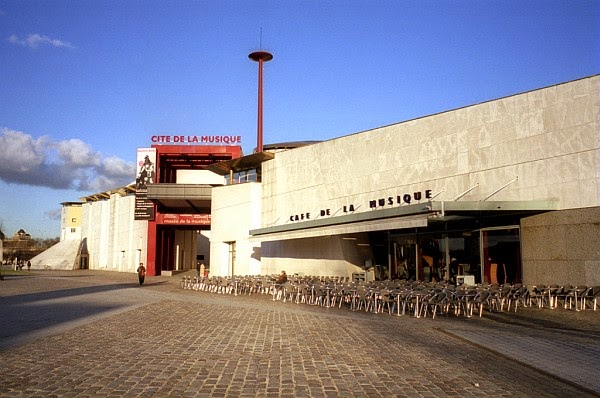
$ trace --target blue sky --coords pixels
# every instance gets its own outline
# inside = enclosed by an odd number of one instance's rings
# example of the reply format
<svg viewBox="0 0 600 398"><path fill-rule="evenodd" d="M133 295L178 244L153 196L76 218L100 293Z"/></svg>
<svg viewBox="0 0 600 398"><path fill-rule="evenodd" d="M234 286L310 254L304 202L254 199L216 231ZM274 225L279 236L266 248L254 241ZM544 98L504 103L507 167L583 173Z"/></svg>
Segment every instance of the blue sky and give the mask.
<svg viewBox="0 0 600 398"><path fill-rule="evenodd" d="M95 1L34 1L0 0L0 227L8 236L23 228L35 238L60 235L60 204L134 181L136 148L150 146L151 135L241 135L246 155L256 146L257 64L248 59L248 53L263 48L275 56L264 68L264 143L303 140L325 140L600 73L600 1L579 0L529 0L499 1L491 0L415 1L327 0Z"/></svg>

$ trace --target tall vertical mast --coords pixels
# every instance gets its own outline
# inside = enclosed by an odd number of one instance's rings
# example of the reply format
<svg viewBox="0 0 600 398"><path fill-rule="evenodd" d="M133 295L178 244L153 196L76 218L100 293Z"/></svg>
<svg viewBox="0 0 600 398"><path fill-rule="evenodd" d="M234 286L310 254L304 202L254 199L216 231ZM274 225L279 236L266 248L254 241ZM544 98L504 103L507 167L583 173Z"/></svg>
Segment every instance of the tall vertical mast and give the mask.
<svg viewBox="0 0 600 398"><path fill-rule="evenodd" d="M257 51L249 54L249 58L254 61L258 62L258 109L257 132L257 147L256 152L263 152L263 66L264 62L270 61L273 57L273 55L265 51Z"/></svg>

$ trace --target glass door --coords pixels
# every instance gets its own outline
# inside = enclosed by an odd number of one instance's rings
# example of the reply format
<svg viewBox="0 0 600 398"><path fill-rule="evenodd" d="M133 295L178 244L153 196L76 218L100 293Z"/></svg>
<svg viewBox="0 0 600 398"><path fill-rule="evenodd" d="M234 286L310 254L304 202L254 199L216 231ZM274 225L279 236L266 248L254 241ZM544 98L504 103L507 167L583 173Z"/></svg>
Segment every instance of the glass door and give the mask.
<svg viewBox="0 0 600 398"><path fill-rule="evenodd" d="M481 230L481 256L483 263L484 283L514 284L522 282L522 276L520 246L520 232L518 226Z"/></svg>
<svg viewBox="0 0 600 398"><path fill-rule="evenodd" d="M392 257L392 279L397 279L416 280L416 267L417 263L416 258L416 240L412 237L396 237L391 241Z"/></svg>

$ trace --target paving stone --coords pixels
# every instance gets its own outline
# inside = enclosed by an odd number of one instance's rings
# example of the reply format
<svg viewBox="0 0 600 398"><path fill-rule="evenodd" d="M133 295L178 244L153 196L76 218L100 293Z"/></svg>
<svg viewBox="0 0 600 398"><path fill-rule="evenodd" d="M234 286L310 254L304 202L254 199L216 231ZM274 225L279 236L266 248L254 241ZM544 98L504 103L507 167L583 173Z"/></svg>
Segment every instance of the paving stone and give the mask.
<svg viewBox="0 0 600 398"><path fill-rule="evenodd" d="M520 309L517 314L501 313L472 318L441 317L420 319L350 311L346 308L327 308L272 301L269 295L222 295L180 289L178 277L151 277L143 287L136 286L136 275L96 271L33 272L30 278L6 278L0 285L0 397L69 396L125 396L372 397L407 396L435 397L568 396L597 396L600 392L597 382L600 335L600 312L527 309ZM557 362L557 356L567 362Z"/></svg>

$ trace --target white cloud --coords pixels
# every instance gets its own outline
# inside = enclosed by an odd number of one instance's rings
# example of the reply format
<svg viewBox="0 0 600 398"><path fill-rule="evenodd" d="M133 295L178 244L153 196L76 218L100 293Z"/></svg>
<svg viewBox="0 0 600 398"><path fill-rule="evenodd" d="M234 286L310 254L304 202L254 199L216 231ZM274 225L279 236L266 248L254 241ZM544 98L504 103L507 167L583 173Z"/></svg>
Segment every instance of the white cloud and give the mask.
<svg viewBox="0 0 600 398"><path fill-rule="evenodd" d="M129 184L135 176L135 164L113 156L105 158L98 152L93 150L88 144L78 139L73 139L55 142L46 136L35 138L24 132L4 128L0 130L0 179L8 183L36 186L41 186L59 189L73 189L97 192Z"/></svg>
<svg viewBox="0 0 600 398"><path fill-rule="evenodd" d="M50 140L46 137L41 137L35 140L30 136L17 131L3 129L0 139L0 174L5 168L20 173L26 173L30 170L39 167L44 162L44 149Z"/></svg>
<svg viewBox="0 0 600 398"><path fill-rule="evenodd" d="M69 139L71 140L62 141L55 144L55 147L59 158L66 163L78 166L79 167L84 167L89 166L96 167L100 165L100 154L97 152L93 152L88 144L78 139Z"/></svg>
<svg viewBox="0 0 600 398"><path fill-rule="evenodd" d="M132 164L125 161L115 156L111 156L102 160L102 169L104 170L104 174L108 175L117 176L123 175L125 173L129 173L131 170Z"/></svg>
<svg viewBox="0 0 600 398"><path fill-rule="evenodd" d="M64 48L75 48L69 43L58 39L54 39L47 36L38 34L30 34L26 37L20 37L14 34L8 37L7 41L13 44L19 45L30 48L35 49L42 45L48 45L53 47Z"/></svg>

